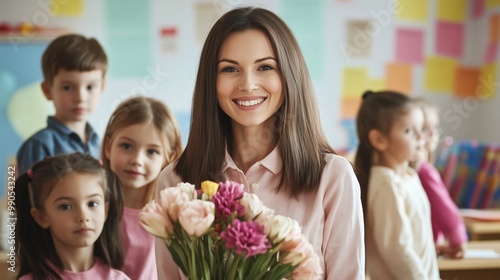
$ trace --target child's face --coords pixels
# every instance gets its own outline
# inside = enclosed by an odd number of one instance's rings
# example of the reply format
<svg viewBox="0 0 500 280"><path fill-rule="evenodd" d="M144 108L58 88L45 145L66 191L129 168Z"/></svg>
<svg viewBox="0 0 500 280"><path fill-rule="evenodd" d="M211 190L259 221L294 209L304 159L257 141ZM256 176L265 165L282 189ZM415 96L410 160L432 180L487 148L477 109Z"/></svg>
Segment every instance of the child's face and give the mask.
<svg viewBox="0 0 500 280"><path fill-rule="evenodd" d="M153 124L135 124L120 130L114 136L111 143L106 148L105 154L110 163L111 170L117 175L123 187L125 192L129 189L133 189L142 188L157 178L165 162L165 152L162 140L159 134Z"/></svg>
<svg viewBox="0 0 500 280"><path fill-rule="evenodd" d="M97 105L100 99L105 83L103 76L102 70L83 71L68 71L64 69L60 69L50 85L50 82L42 82L42 88L47 99L53 101L56 113L55 118L64 124L69 125L76 122L85 122Z"/></svg>
<svg viewBox="0 0 500 280"><path fill-rule="evenodd" d="M235 32L229 35L221 46L219 62L217 66L217 92L219 105L226 114L237 124L244 126L252 126L259 125L270 119L283 103L284 97L282 87L281 75L271 43L265 34L257 30L250 29L240 32Z"/></svg>
<svg viewBox="0 0 500 280"><path fill-rule="evenodd" d="M424 140L421 134L424 120L422 109L414 107L409 109L409 112L398 117L398 119L394 122L387 139L386 149L382 152L385 159L396 167L400 165L405 164L412 160L417 153L423 149Z"/></svg>
<svg viewBox="0 0 500 280"><path fill-rule="evenodd" d="M33 216L39 225L50 230L56 249L92 248L95 242L101 234L107 215L107 205L105 201L104 192L99 177L91 174L79 173L74 172L65 176L58 180L43 205L43 210L32 209Z"/></svg>
<svg viewBox="0 0 500 280"><path fill-rule="evenodd" d="M439 140L439 118L436 110L431 109L427 107L424 111L424 115L425 117L423 129L423 134L425 141L425 149L427 153L432 154L438 146Z"/></svg>

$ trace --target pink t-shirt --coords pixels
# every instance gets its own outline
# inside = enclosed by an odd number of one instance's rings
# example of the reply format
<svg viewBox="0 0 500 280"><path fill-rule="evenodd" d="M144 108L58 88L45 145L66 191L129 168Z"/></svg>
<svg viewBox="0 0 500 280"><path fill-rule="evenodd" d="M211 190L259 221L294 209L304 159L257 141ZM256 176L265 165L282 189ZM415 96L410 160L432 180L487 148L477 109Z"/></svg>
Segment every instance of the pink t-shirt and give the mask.
<svg viewBox="0 0 500 280"><path fill-rule="evenodd" d="M457 206L451 198L448 191L435 167L431 163L423 162L418 170L418 174L431 206L431 217L434 240L436 242L442 234L447 239L450 245L457 246L467 241L467 235L466 230Z"/></svg>
<svg viewBox="0 0 500 280"><path fill-rule="evenodd" d="M88 270L84 272L72 272L64 270L59 269L54 266L52 266L55 271L58 272L62 279L69 280L105 280L109 279L118 280L130 280L130 278L121 271L112 268L99 259L96 259L95 264ZM32 274L26 274L21 277L20 280L32 280L33 278Z"/></svg>
<svg viewBox="0 0 500 280"><path fill-rule="evenodd" d="M135 209L124 207L124 212L122 224L122 233L125 249L125 259L123 271L132 279L137 280L153 280L157 279L157 273L154 242L154 236L147 232L139 223L139 215L142 209Z"/></svg>
<svg viewBox="0 0 500 280"><path fill-rule="evenodd" d="M249 168L245 175L238 167L226 151L226 163L223 167L222 172L225 179L244 184L245 191L257 194L266 206L274 209L276 214L284 215L297 220L310 243L314 246L319 257L325 274L324 279L350 280L357 279L365 279L364 228L359 184L353 171L351 164L343 157L332 154L325 154L326 165L323 171L320 184L316 191L302 196L297 200L292 198L285 192L276 193L275 189L278 185L281 177L282 167L282 160L276 147L269 155ZM166 280L180 279L179 270L161 239L157 238L156 251L159 279ZM177 185L181 180L172 169L175 165L171 164L161 172L158 180L157 197L159 197L159 192L165 188Z"/></svg>

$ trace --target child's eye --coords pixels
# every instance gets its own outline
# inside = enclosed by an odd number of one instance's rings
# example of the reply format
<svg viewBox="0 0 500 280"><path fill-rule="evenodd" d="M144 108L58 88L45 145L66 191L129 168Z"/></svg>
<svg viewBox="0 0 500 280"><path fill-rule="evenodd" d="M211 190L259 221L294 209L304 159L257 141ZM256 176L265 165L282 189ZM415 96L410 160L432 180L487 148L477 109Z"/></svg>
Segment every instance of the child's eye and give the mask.
<svg viewBox="0 0 500 280"><path fill-rule="evenodd" d="M127 143L123 143L119 145L121 146L119 147L121 147L126 150L129 150L133 147L129 144Z"/></svg>
<svg viewBox="0 0 500 280"><path fill-rule="evenodd" d="M149 149L147 152L149 153L147 154L154 155L158 155L161 153L157 150L153 149Z"/></svg>
<svg viewBox="0 0 500 280"><path fill-rule="evenodd" d="M413 134L413 129L409 128L406 128L405 131L406 134Z"/></svg>
<svg viewBox="0 0 500 280"><path fill-rule="evenodd" d="M88 85L87 88L88 91L93 91L93 90L97 89L97 85L95 84L90 84L92 85Z"/></svg>
<svg viewBox="0 0 500 280"><path fill-rule="evenodd" d="M70 210L71 208L71 206L67 204L63 204L59 206L58 209L63 210Z"/></svg>
<svg viewBox="0 0 500 280"><path fill-rule="evenodd" d="M221 72L235 72L237 71L236 68L232 67L225 67L221 69Z"/></svg>
<svg viewBox="0 0 500 280"><path fill-rule="evenodd" d="M99 206L99 202L95 201L92 201L88 203L88 206L92 208L98 207Z"/></svg>
<svg viewBox="0 0 500 280"><path fill-rule="evenodd" d="M69 85L66 85L62 86L62 89L66 91L70 91L73 90L73 86Z"/></svg>

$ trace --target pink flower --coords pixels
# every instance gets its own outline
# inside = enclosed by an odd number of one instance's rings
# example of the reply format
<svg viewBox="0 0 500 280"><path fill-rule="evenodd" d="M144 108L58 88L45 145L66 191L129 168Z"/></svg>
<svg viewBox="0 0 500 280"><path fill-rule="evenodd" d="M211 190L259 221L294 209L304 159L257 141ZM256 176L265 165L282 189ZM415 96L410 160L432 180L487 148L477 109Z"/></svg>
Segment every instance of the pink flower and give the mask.
<svg viewBox="0 0 500 280"><path fill-rule="evenodd" d="M225 245L227 249L236 248L235 253L240 254L246 252L245 258L256 255L266 253L271 246L264 233L263 226L254 221L240 221L236 218L232 225L228 225L228 228L220 234L221 239L225 241Z"/></svg>
<svg viewBox="0 0 500 280"><path fill-rule="evenodd" d="M292 266L296 266L292 274L292 279L306 280L311 279L321 279L323 272L322 268L320 264L320 260L313 247L308 241L305 235L295 232L286 237L279 250L282 252L282 262L285 264L291 264Z"/></svg>
<svg viewBox="0 0 500 280"><path fill-rule="evenodd" d="M225 219L233 213L236 212L238 217L243 217L245 208L240 204L238 200L242 198L244 193L242 185L230 181L225 182L227 183L220 183L220 186L217 192L212 196L212 201L215 205L215 217Z"/></svg>
<svg viewBox="0 0 500 280"><path fill-rule="evenodd" d="M214 205L211 201L194 200L183 203L180 209L179 216L179 222L187 233L192 236L200 237L206 233L212 224L214 220Z"/></svg>
<svg viewBox="0 0 500 280"><path fill-rule="evenodd" d="M190 199L189 195L180 188L174 187L169 187L171 188L166 188L160 192L160 197L159 204L169 216L172 221L175 222L178 220L179 211L179 207L184 203L191 200Z"/></svg>
<svg viewBox="0 0 500 280"><path fill-rule="evenodd" d="M168 238L169 235L173 234L173 225L169 217L167 212L163 209L157 201L153 200L146 204L142 210L140 214L140 224L150 233L156 236L164 239Z"/></svg>
<svg viewBox="0 0 500 280"><path fill-rule="evenodd" d="M320 260L318 256L315 252L313 246L308 242L304 251L305 257L303 261L296 267L292 273L292 279L297 280L311 280L318 279L318 280L323 278L323 270L320 264Z"/></svg>

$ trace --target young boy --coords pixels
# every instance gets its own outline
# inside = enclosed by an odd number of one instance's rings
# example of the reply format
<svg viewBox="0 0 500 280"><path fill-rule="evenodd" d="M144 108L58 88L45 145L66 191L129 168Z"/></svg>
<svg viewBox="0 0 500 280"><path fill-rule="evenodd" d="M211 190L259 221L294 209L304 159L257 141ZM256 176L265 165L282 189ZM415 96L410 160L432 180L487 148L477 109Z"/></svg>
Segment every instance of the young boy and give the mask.
<svg viewBox="0 0 500 280"><path fill-rule="evenodd" d="M88 153L98 159L100 152L100 139L87 121L88 116L94 109L99 101L105 85L105 75L107 68L107 57L101 45L94 39L75 34L60 36L50 43L42 57L42 67L44 80L41 84L42 91L47 99L52 101L55 107L55 116L48 116L47 127L37 132L23 143L17 154L18 175L29 169L34 163L47 157L76 152Z"/></svg>

